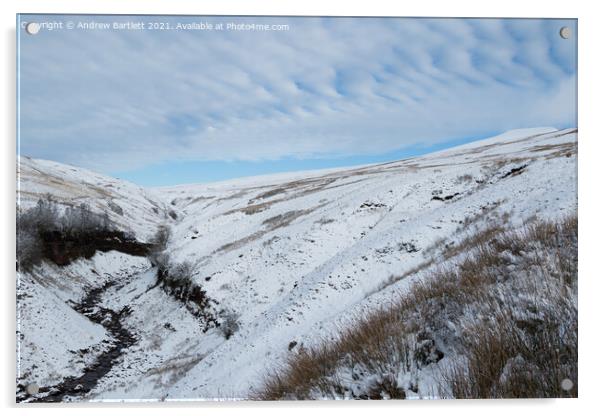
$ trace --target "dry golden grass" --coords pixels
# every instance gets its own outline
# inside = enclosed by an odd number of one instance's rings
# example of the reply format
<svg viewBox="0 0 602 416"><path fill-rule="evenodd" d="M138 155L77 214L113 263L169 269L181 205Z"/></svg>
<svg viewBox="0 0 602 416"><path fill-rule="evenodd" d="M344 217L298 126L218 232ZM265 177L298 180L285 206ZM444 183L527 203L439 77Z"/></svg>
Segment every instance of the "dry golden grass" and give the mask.
<svg viewBox="0 0 602 416"><path fill-rule="evenodd" d="M408 361L410 351L408 342L405 337L396 309L383 310L359 320L356 326L351 329L343 330L335 340L317 347L300 349L289 361L284 369L271 375L266 380L261 392L257 395L256 399L267 400L290 399L310 399L317 390L327 397L344 397L347 389L334 373L342 361L351 367L358 365L362 367L362 371L387 375L392 371L394 366ZM376 381L364 395L356 398L382 399L382 390L390 398L405 398L405 391L398 387L395 380L386 376Z"/></svg>
<svg viewBox="0 0 602 416"><path fill-rule="evenodd" d="M355 324L339 333L334 339L294 353L283 367L268 376L256 397L264 400L330 398L404 398L412 386L398 385L399 375L411 374L428 365L438 366L444 350L451 355L441 367L436 396L461 398L576 397L577 390L577 217L573 216L557 222L535 222L517 231L508 232L499 226L493 226L469 236L450 253L451 265L432 271L428 277L416 283L391 305L358 318ZM572 390L565 391L560 388L562 380L568 378L575 384ZM435 340L446 340L446 345L438 345Z"/></svg>

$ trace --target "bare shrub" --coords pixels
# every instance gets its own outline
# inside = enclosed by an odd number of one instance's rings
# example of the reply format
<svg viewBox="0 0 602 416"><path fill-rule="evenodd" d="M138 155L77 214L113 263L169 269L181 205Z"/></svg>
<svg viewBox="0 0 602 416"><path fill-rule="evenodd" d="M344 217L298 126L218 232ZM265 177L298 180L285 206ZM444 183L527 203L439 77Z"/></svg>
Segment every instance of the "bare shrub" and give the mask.
<svg viewBox="0 0 602 416"><path fill-rule="evenodd" d="M57 205L50 196L46 196L44 199L40 198L37 203L36 206L22 213L18 218L18 224L20 228L26 228L39 231L37 232L52 231L61 227L61 220Z"/></svg>
<svg viewBox="0 0 602 416"><path fill-rule="evenodd" d="M161 250L165 250L171 236L171 229L166 225L160 225L153 237L152 242L156 248Z"/></svg>
<svg viewBox="0 0 602 416"><path fill-rule="evenodd" d="M163 279L163 283L165 287L169 288L170 294L173 294L177 298L181 300L189 300L189 291L194 284L193 273L193 268L191 264L187 262L182 263L169 263Z"/></svg>
<svg viewBox="0 0 602 416"><path fill-rule="evenodd" d="M17 215L17 263L18 267L28 270L41 262L45 255L45 246L51 235L53 240L72 241L91 241L97 236L105 235L110 232L116 232L115 227L106 213L99 214L92 211L88 205L83 203L78 206L66 206L61 213L57 204L49 195L38 200L37 205Z"/></svg>
<svg viewBox="0 0 602 416"><path fill-rule="evenodd" d="M169 260L169 255L165 251L168 243L171 236L171 229L166 225L161 225L157 230L151 241L152 247L149 253L148 257L151 264L159 269L164 271L168 268Z"/></svg>
<svg viewBox="0 0 602 416"><path fill-rule="evenodd" d="M227 340L238 331L240 327L238 322L240 315L234 311L229 309L222 309L219 313L219 328L222 333Z"/></svg>
<svg viewBox="0 0 602 416"><path fill-rule="evenodd" d="M59 230L69 235L75 235L97 231L105 231L113 227L107 213L98 214L91 211L90 206L87 204L83 203L78 206L67 206L63 214L53 228L53 230Z"/></svg>
<svg viewBox="0 0 602 416"><path fill-rule="evenodd" d="M185 304L189 311L200 320L201 329L205 332L211 328L219 326L219 322L217 316L214 306L217 302L209 297L200 283L198 283L194 277L194 268L192 264L188 262L178 263L169 262L165 260L166 265L158 268L157 276L158 282L166 293Z"/></svg>
<svg viewBox="0 0 602 416"><path fill-rule="evenodd" d="M41 236L44 233L59 228L61 223L58 209L56 205L48 195L45 199L39 199L35 207L21 213L17 212L16 225L16 245L17 269L28 270L42 261L44 253L44 244Z"/></svg>
<svg viewBox="0 0 602 416"><path fill-rule="evenodd" d="M17 226L16 244L17 256L17 265L18 269L29 270L35 265L41 263L43 256L43 243L36 231L25 227L21 227Z"/></svg>

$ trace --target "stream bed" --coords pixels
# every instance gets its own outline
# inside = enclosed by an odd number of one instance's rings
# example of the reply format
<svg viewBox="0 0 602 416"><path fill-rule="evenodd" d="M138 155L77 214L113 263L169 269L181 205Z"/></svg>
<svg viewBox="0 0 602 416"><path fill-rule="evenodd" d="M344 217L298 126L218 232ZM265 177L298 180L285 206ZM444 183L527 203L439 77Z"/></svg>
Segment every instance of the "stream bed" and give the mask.
<svg viewBox="0 0 602 416"><path fill-rule="evenodd" d="M100 306L103 294L117 283L114 281L110 281L102 286L91 290L80 302L73 305L74 309L92 321L103 326L112 338L110 347L96 358L93 363L87 366L81 375L68 377L58 384L46 387L40 387L38 393L32 396L27 395L20 401L35 402L59 402L64 401L66 397L81 397L87 394L97 385L98 381L108 373L116 365L124 350L135 344L137 340L135 336L123 326L122 320L132 312L128 306L116 311ZM25 392L25 386L18 386Z"/></svg>

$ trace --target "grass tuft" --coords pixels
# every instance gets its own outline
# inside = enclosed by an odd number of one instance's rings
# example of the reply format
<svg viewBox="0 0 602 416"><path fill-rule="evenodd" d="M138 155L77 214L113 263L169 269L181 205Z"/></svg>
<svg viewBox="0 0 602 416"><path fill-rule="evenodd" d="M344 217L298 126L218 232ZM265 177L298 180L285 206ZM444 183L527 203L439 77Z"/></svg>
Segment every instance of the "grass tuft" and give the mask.
<svg viewBox="0 0 602 416"><path fill-rule="evenodd" d="M397 399L409 395L462 398L577 397L577 217L572 216L558 221L535 221L517 230L509 231L499 224L477 231L445 253L445 266L439 266L384 308L358 317L350 327L341 330L331 339L310 347L299 348L282 367L268 374L256 398L265 400L338 398L357 399ZM419 373L428 366L437 377L431 392L419 389ZM565 378L574 382L571 391L564 391L560 385Z"/></svg>

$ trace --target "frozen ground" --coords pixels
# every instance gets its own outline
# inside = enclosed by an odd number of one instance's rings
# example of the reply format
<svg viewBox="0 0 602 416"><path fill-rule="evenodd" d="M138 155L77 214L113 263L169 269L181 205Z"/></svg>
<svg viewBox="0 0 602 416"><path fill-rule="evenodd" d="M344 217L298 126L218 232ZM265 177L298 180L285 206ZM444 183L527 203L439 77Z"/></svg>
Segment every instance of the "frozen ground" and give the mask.
<svg viewBox="0 0 602 416"><path fill-rule="evenodd" d="M19 382L23 387L35 382L42 388L58 385L65 377L76 377L117 342L106 328L73 309L91 290L113 282L101 295L97 307L117 312L126 310L120 321L137 340L125 349L88 392L67 394L64 400L248 398L260 385L266 372L279 365L299 347L327 339L338 329L352 322L354 315L379 306L422 275L411 270L425 270L442 246L459 240L468 221L474 226L499 218L518 226L531 217L558 218L577 210L577 130L526 129L420 157L371 166L256 177L211 184L145 190L131 184L53 162L21 158L21 209L25 209L47 192L63 204L86 202L95 210L107 211L119 226L147 242L161 223L173 229L167 250L173 262L191 262L195 279L219 305L239 314L239 330L227 340L217 328L203 332L191 311L156 285L156 271L146 259L109 251L62 268L47 264L19 277ZM21 387L20 398L29 400Z"/></svg>

